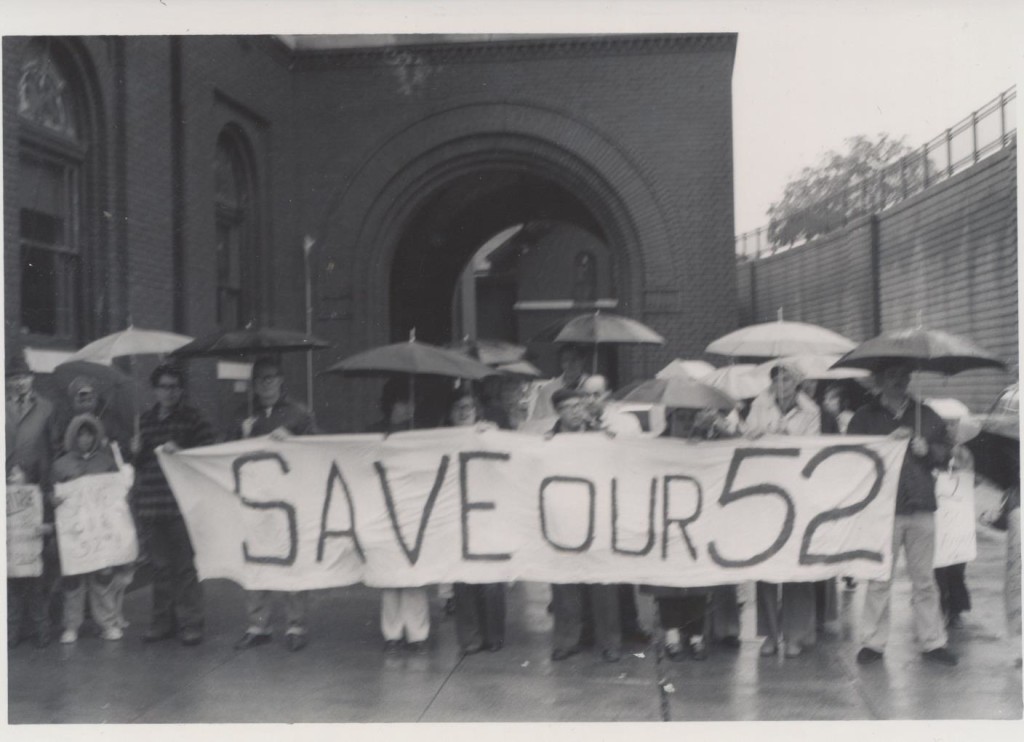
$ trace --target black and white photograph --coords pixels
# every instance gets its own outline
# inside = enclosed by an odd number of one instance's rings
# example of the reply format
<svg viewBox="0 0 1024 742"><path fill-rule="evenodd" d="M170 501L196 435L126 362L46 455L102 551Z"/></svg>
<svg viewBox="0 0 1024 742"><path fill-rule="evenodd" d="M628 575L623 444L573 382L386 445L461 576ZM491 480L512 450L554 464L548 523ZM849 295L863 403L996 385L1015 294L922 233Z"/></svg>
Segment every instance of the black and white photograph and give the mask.
<svg viewBox="0 0 1024 742"><path fill-rule="evenodd" d="M7 628L5 734L38 740L84 734L181 736L498 735L752 734L764 738L802 733L941 739L1022 731L1017 81L1024 68L1024 8L1010 2L705 2L412 2L180 0L18 3L5 4L2 35ZM919 722L915 725L732 725L665 727L684 722L877 722Z"/></svg>

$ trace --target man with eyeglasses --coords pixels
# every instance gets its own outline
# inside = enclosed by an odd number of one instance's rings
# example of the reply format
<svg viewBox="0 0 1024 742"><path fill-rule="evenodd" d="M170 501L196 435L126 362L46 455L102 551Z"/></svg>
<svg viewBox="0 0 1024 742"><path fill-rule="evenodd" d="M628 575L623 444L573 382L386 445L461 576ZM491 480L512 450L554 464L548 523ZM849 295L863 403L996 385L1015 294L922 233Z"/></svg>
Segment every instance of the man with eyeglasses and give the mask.
<svg viewBox="0 0 1024 742"><path fill-rule="evenodd" d="M194 553L188 532L176 500L159 464L155 450L162 446L166 453L214 443L212 428L197 408L184 403L184 374L180 368L171 364L160 364L152 373L150 379L157 402L140 416L139 429L131 441L136 473L132 501L152 568L152 614L149 628L142 638L147 643L178 637L184 646L194 646L202 643L203 617L202 594L194 564Z"/></svg>
<svg viewBox="0 0 1024 742"><path fill-rule="evenodd" d="M281 363L276 357L266 356L256 360L252 367L253 403L251 413L242 419L230 437L237 438L248 438L268 435L272 438L279 439L292 435L308 435L316 432L312 418L306 407L288 398L284 391ZM286 624L286 645L289 651L299 651L308 644L307 623L309 591L284 591L246 590L246 602L248 626L244 634L235 644L235 649L243 650L269 643L272 638L271 616L273 595L279 595L284 605Z"/></svg>

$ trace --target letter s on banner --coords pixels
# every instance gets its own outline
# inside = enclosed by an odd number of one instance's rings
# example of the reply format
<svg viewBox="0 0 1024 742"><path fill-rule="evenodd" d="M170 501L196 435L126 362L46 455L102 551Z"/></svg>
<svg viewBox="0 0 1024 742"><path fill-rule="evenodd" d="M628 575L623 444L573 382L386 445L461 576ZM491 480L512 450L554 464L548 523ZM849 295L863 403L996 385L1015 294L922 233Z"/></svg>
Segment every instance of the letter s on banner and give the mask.
<svg viewBox="0 0 1024 742"><path fill-rule="evenodd" d="M298 548L297 519L294 505L281 501L250 501L241 494L241 470L245 465L265 460L276 460L284 473L289 473L289 467L286 461L278 452L256 452L238 457L232 463L235 491L244 506L257 510L280 509L285 513L288 525L289 549L286 556L253 556L249 551L248 543L243 541L243 555L246 562L284 566L291 566L296 560Z"/></svg>

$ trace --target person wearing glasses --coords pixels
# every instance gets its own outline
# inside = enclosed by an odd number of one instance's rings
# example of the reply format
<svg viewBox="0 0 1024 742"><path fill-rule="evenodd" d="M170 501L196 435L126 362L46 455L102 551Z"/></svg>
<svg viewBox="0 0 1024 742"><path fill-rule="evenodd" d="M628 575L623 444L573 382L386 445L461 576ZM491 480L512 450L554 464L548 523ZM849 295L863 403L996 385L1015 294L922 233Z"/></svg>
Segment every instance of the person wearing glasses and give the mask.
<svg viewBox="0 0 1024 742"><path fill-rule="evenodd" d="M177 637L184 646L195 646L202 642L204 621L201 589L194 564L194 552L186 526L176 500L159 464L155 451L162 446L165 453L212 444L214 440L212 428L200 411L184 402L185 380L182 369L168 362L155 367L150 378L157 402L140 416L138 432L131 439L131 450L134 455L135 479L132 502L152 567L152 613L149 628L142 638L147 644Z"/></svg>
<svg viewBox="0 0 1024 742"><path fill-rule="evenodd" d="M229 437L237 439L265 436L280 440L291 435L308 435L316 432L311 414L305 406L292 400L285 395L281 362L277 357L267 356L255 360L252 370L253 404L249 414L242 418ZM234 645L235 649L243 650L269 643L272 638L271 612L273 595L279 596L284 606L286 625L285 636L286 646L289 651L299 651L308 644L307 623L309 591L283 591L247 590L245 594L248 623L245 633Z"/></svg>

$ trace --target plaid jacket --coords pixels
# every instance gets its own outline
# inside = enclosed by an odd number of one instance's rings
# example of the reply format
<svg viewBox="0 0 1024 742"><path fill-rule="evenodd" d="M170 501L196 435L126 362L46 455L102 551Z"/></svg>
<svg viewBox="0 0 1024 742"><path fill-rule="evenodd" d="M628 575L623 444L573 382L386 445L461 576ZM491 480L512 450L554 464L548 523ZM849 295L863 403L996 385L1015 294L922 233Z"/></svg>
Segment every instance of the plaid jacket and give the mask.
<svg viewBox="0 0 1024 742"><path fill-rule="evenodd" d="M185 404L180 404L165 419L160 420L156 404L140 416L141 450L134 462L136 472L133 502L136 513L140 518L155 518L180 517L180 511L155 454L156 448L172 440L182 449L212 444L214 440L212 428L198 410Z"/></svg>

